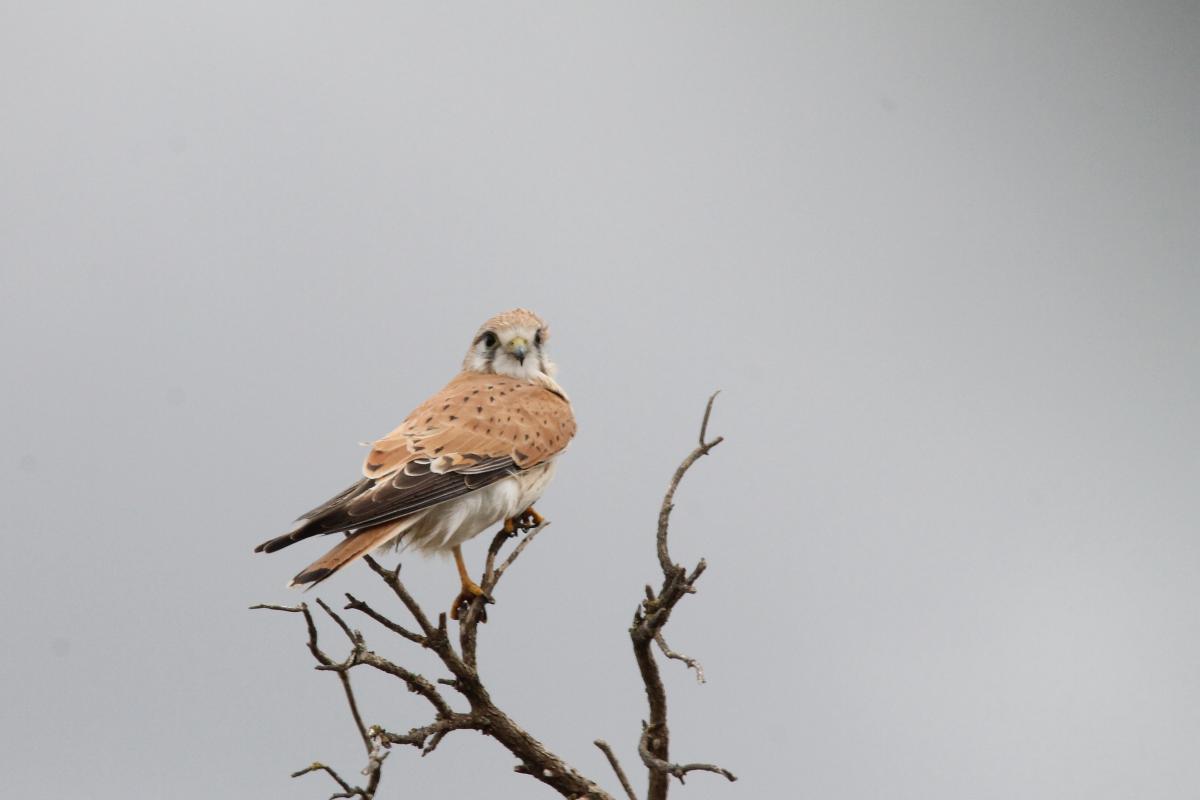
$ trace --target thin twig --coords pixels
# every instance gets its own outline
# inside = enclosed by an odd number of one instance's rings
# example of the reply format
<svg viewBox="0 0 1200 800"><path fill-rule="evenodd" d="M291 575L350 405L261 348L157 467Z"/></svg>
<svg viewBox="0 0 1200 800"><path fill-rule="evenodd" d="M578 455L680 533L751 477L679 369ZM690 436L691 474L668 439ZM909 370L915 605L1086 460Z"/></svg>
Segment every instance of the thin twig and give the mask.
<svg viewBox="0 0 1200 800"><path fill-rule="evenodd" d="M369 555L364 555L363 559L373 571L380 575L414 617L425 636L430 637L434 634L435 630L421 608L399 579L400 566L398 565L395 570L387 570Z"/></svg>
<svg viewBox="0 0 1200 800"><path fill-rule="evenodd" d="M296 606L284 606L269 604L259 604L250 606L250 610L263 609L295 613L301 613L305 620L308 637L307 646L314 657L321 665L329 667L335 664L318 646L318 635L314 621L306 603L301 603Z"/></svg>
<svg viewBox="0 0 1200 800"><path fill-rule="evenodd" d="M705 448L710 449L723 440L722 436L712 442L706 442L707 434L707 429L715 399L719 395L721 390L716 390L710 397L707 402L698 438L698 444L700 448Z"/></svg>
<svg viewBox="0 0 1200 800"><path fill-rule="evenodd" d="M544 519L540 524L529 530L503 562L499 566L495 566L495 561L504 544L515 535L502 530L495 535L488 549L481 586L485 597L473 599L460 619L460 647L465 663L472 669L477 668L477 624L486 621L485 603L490 602L493 591L506 570L510 567L537 535L551 523Z"/></svg>
<svg viewBox="0 0 1200 800"><path fill-rule="evenodd" d="M349 798L357 796L365 796L365 790L352 786L338 775L338 773L330 767L319 762L315 762L308 767L291 774L292 779L317 771L325 771L343 789L343 793L333 794L330 798Z"/></svg>
<svg viewBox="0 0 1200 800"><path fill-rule="evenodd" d="M504 544L518 535L515 530L510 532L502 528L494 535L487 551L483 576L481 583L481 588L494 586L496 582L495 573L495 560Z"/></svg>
<svg viewBox="0 0 1200 800"><path fill-rule="evenodd" d="M708 453L723 441L725 437L719 436L711 441L706 441L707 429L715 399L720 391L713 393L707 402L700 430L698 447L689 454L676 470L662 502L658 521L657 540L657 553L664 576L669 576L673 567L673 562L670 557L667 543L669 519L673 506L673 499L677 488L686 473L697 460Z"/></svg>
<svg viewBox="0 0 1200 800"><path fill-rule="evenodd" d="M375 749L370 735L360 713L350 679L349 669L357 664L364 645L361 633L350 628L341 617L320 598L316 598L316 602L339 627L351 642L353 650L343 663L335 665L335 670L342 685L352 716L365 748L370 764L375 762L374 755Z"/></svg>
<svg viewBox="0 0 1200 800"><path fill-rule="evenodd" d="M350 641L353 647L358 648L362 643L362 637L360 633L351 629L346 622L323 601L318 597L315 601L339 627Z"/></svg>
<svg viewBox="0 0 1200 800"><path fill-rule="evenodd" d="M545 520L526 534L517 544L513 550L499 566L495 568L492 583L493 587L498 582L508 568L512 566L515 561L536 536L550 525L549 521Z"/></svg>
<svg viewBox="0 0 1200 800"><path fill-rule="evenodd" d="M343 687L352 716L364 744L368 757L372 754L373 748L370 736L360 714L347 670L339 670L338 676Z"/></svg>
<svg viewBox="0 0 1200 800"><path fill-rule="evenodd" d="M446 701L433 685L423 676L398 665L368 650L363 652L360 657L361 662L400 679L405 682L409 690L425 698L435 709L439 716L449 716L454 713Z"/></svg>
<svg viewBox="0 0 1200 800"><path fill-rule="evenodd" d="M363 721L351 683L349 670L358 663L363 647L361 634L349 628L342 618L318 597L316 602L342 630L352 643L352 651L343 662L336 662L320 649L318 642L318 632L313 618L306 604L302 603L293 607L263 604L250 607L302 614L305 620L308 636L307 646L318 664L317 669L336 672L343 689L357 730L363 742L368 758L368 765L363 771L368 777L368 785L366 789L349 785L332 768L318 762L292 775L296 777L315 771L325 771L343 788L343 792L331 796L345 798L360 796L368 800L373 798L381 777L381 766L386 754L381 751L382 744L374 742Z"/></svg>
<svg viewBox="0 0 1200 800"><path fill-rule="evenodd" d="M376 611L364 601L359 600L349 593L345 593L348 603L344 608L348 610L355 610L365 614L388 629L406 639L423 646L427 643L425 637L402 626Z"/></svg>
<svg viewBox="0 0 1200 800"><path fill-rule="evenodd" d="M686 774L695 771L702 771L720 774L731 782L736 781L736 776L729 771L716 765L704 763L674 764L656 757L650 752L651 726L647 726L643 722L644 728L642 737L639 743L639 753L643 762L652 772L676 777L682 785Z"/></svg>
<svg viewBox="0 0 1200 800"><path fill-rule="evenodd" d="M702 666L698 660L672 650L667 644L661 630L654 635L654 640L658 645L663 653L667 658L681 661L685 663L687 667L695 670L697 682L702 684L706 682L704 671Z"/></svg>
<svg viewBox="0 0 1200 800"><path fill-rule="evenodd" d="M606 741L598 739L593 742L605 755L618 778L629 800L638 800L629 780L611 747Z"/></svg>

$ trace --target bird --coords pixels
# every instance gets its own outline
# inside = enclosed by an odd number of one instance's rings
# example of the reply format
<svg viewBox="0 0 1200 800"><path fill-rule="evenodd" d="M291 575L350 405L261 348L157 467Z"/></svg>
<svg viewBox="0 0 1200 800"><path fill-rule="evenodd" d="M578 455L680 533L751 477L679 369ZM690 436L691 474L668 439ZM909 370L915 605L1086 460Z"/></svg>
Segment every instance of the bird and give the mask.
<svg viewBox="0 0 1200 800"><path fill-rule="evenodd" d="M372 443L362 468L362 477L340 493L300 517L288 532L257 545L255 552L272 553L313 536L341 533L346 537L291 579L290 587L313 587L367 553L389 546L430 554L452 552L462 586L449 612L455 620L474 598L487 595L469 575L461 545L500 522L507 534L540 526L545 519L533 508L554 475L557 460L577 431L571 401L555 379L556 367L545 352L550 330L542 318L528 309L516 308L493 316L477 329L463 360L461 372L416 409L394 430Z"/></svg>

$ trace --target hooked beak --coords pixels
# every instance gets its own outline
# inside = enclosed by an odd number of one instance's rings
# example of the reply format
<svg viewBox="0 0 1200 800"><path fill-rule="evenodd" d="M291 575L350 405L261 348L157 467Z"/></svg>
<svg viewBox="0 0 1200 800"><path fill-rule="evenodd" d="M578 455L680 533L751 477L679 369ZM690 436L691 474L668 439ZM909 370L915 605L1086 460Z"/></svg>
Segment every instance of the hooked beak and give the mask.
<svg viewBox="0 0 1200 800"><path fill-rule="evenodd" d="M528 343L523 337L515 337L508 343L507 348L511 355L518 360L519 363L523 363L528 351Z"/></svg>

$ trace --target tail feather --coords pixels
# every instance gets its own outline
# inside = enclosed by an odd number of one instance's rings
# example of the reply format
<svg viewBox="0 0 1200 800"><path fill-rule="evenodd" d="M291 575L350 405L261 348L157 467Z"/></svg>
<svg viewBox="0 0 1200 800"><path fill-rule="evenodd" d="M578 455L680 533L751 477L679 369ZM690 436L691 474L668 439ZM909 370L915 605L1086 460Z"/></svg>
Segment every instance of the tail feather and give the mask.
<svg viewBox="0 0 1200 800"><path fill-rule="evenodd" d="M356 532L345 538L323 556L309 565L291 580L289 587L303 586L310 588L323 581L348 564L394 538L407 526L402 522L391 522Z"/></svg>
<svg viewBox="0 0 1200 800"><path fill-rule="evenodd" d="M302 519L291 531L264 542L255 547L254 552L272 553L284 548L298 541L317 535L321 535L330 532L312 524L312 520Z"/></svg>
<svg viewBox="0 0 1200 800"><path fill-rule="evenodd" d="M335 512L374 486L374 482L364 479L357 482L323 504L302 515L288 532L259 544L253 552L272 553L309 537L346 530L353 526L353 522Z"/></svg>

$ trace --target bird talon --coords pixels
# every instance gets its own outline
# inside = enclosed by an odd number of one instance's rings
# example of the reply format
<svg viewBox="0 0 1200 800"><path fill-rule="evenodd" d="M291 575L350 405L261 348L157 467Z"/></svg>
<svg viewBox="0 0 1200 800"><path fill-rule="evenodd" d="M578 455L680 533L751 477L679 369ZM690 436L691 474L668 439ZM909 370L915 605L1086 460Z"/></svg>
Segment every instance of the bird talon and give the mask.
<svg viewBox="0 0 1200 800"><path fill-rule="evenodd" d="M462 583L462 589L453 602L450 613L451 619L458 620L465 611L469 609L473 601L477 598L482 598L484 606L495 603L494 598L472 581ZM481 622L486 622L486 610L481 606L479 618Z"/></svg>
<svg viewBox="0 0 1200 800"><path fill-rule="evenodd" d="M531 506L518 515L505 521L504 532L510 535L514 535L517 530L528 532L542 525L545 519Z"/></svg>

